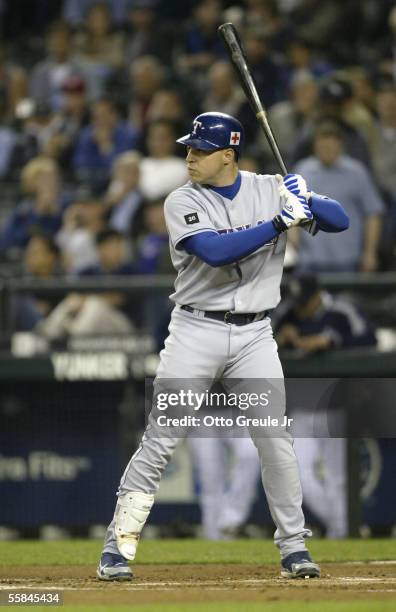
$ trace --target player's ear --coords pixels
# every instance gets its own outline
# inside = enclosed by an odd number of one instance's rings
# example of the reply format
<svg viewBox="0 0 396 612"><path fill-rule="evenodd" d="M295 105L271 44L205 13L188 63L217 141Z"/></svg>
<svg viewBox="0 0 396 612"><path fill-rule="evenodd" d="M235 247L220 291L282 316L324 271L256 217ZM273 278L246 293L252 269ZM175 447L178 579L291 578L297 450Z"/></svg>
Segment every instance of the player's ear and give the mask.
<svg viewBox="0 0 396 612"><path fill-rule="evenodd" d="M226 165L228 165L233 162L235 158L235 154L233 149L229 148L228 149L224 149L223 158Z"/></svg>

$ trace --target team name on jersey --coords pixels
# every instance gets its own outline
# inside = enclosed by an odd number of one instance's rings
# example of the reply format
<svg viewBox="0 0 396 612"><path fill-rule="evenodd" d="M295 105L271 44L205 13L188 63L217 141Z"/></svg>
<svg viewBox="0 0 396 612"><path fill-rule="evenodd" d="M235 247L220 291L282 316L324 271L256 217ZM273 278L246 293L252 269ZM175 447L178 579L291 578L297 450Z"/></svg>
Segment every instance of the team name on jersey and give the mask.
<svg viewBox="0 0 396 612"><path fill-rule="evenodd" d="M220 234L226 234L231 233L236 231L240 231L248 229L252 227L250 223L245 225L237 226L237 227L222 229L216 231ZM263 246L267 246L274 245L278 242L278 237L274 237L272 240L264 244ZM264 223L267 221L261 220L259 220L256 225L259 225Z"/></svg>

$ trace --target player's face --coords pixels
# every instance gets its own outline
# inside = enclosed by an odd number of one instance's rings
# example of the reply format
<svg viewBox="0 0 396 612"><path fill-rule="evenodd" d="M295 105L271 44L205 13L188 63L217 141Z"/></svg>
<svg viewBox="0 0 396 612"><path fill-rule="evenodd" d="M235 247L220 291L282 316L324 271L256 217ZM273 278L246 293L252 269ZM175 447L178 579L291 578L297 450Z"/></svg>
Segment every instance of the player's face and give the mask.
<svg viewBox="0 0 396 612"><path fill-rule="evenodd" d="M228 165L233 159L233 153L231 149L224 149L216 151L204 151L187 147L187 154L186 158L187 166L190 177L193 182L205 184L211 184L216 185L218 178L224 171L225 165Z"/></svg>

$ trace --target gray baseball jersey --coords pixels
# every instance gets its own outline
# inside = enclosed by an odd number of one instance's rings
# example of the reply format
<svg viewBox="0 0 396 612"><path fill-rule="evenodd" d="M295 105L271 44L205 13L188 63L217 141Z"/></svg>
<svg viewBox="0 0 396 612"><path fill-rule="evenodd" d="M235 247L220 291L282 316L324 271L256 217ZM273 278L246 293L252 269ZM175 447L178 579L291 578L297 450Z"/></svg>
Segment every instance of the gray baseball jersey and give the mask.
<svg viewBox="0 0 396 612"><path fill-rule="evenodd" d="M241 186L233 200L224 197L212 189L190 181L170 194L165 201L165 218L170 238L170 250L173 264L178 273L175 283L175 292L169 297L179 305L189 305L204 310L230 310L238 313L257 312L273 308L278 304L280 297L280 286L286 241L286 234L281 235L243 259L236 263L216 268L210 266L195 256L187 253L180 245L181 240L200 232L209 231L224 233L245 229L270 220L281 212L282 204L276 179L271 175L257 175L251 172L241 171Z"/></svg>

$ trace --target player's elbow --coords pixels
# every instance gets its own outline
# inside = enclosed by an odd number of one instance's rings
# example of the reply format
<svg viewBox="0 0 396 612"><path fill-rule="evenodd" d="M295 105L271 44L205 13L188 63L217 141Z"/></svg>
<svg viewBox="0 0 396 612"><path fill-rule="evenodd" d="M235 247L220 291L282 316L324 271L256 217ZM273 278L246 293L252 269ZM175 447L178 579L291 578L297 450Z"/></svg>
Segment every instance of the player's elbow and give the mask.
<svg viewBox="0 0 396 612"><path fill-rule="evenodd" d="M224 263L223 259L217 254L213 253L214 254L207 253L201 255L201 259L207 264L212 267L215 268L221 267Z"/></svg>
<svg viewBox="0 0 396 612"><path fill-rule="evenodd" d="M345 211L340 206L340 211L337 225L338 227L338 231L341 232L346 230L349 228L350 222L349 218Z"/></svg>
<svg viewBox="0 0 396 612"><path fill-rule="evenodd" d="M220 249L217 241L212 239L208 239L204 244L200 245L199 251L196 251L196 253L200 259L204 261L208 265L214 268L218 268L227 263L226 258L226 254Z"/></svg>
<svg viewBox="0 0 396 612"><path fill-rule="evenodd" d="M327 233L341 233L349 228L349 217L343 214L336 219L332 219L330 220L326 219L322 219L318 220L318 225L321 230Z"/></svg>

